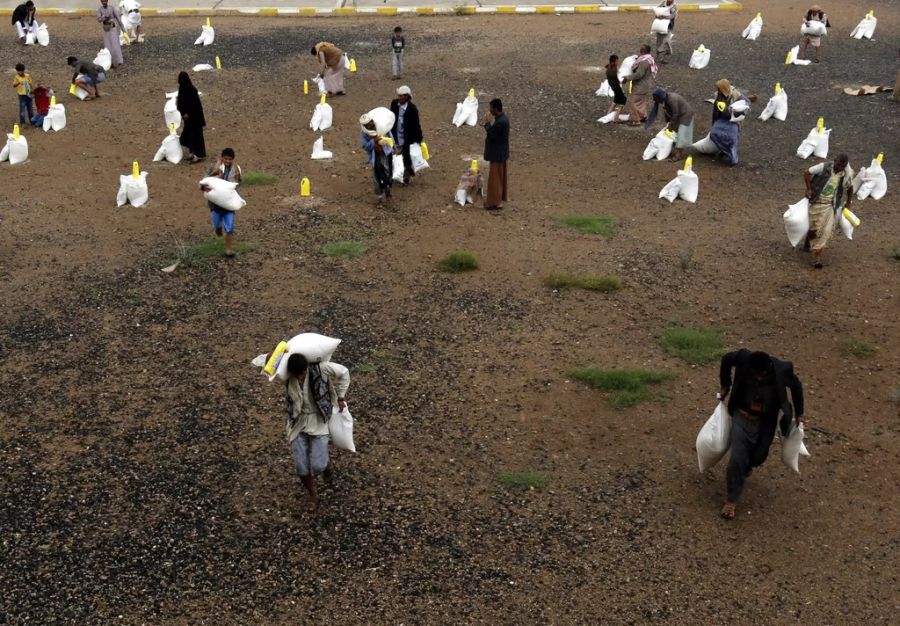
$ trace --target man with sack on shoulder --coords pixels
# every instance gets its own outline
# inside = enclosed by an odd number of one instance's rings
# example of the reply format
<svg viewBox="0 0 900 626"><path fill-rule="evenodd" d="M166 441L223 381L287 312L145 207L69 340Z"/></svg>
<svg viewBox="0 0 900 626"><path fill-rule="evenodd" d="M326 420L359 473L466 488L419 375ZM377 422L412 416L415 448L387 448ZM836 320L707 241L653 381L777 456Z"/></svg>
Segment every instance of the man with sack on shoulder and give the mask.
<svg viewBox="0 0 900 626"><path fill-rule="evenodd" d="M312 513L318 509L319 497L314 478L321 473L327 484L333 475L328 453L329 435L328 423L335 403L342 412L348 406L345 399L350 383L349 369L342 365L328 362L310 364L302 354L291 354L287 362L288 378L286 385L287 416L286 433L290 443L296 470L309 495L305 511Z"/></svg>
<svg viewBox="0 0 900 626"><path fill-rule="evenodd" d="M720 370L721 396L723 400L730 394L727 403L732 419L730 457L726 472L727 499L721 511L722 517L729 520L735 518L737 502L743 491L745 482L754 467L760 466L766 460L776 429L779 424L778 415L782 414L780 424L782 436L787 436L795 414L799 422L804 422L804 407L802 385L795 373L791 362L778 360L764 352L742 349L725 354L721 360ZM734 369L734 385L732 388L732 369ZM790 402L787 392L789 388L791 393Z"/></svg>

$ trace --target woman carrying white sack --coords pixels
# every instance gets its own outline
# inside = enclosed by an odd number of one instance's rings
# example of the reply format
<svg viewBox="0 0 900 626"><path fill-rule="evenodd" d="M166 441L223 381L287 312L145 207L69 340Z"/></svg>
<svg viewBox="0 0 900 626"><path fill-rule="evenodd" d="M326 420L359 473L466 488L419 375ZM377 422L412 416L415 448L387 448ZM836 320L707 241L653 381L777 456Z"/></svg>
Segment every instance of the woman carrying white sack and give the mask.
<svg viewBox="0 0 900 626"><path fill-rule="evenodd" d="M806 197L809 201L809 219L810 227L805 240L803 251L814 253L814 268L819 269L823 268L822 255L845 208L850 208L854 191L852 182L854 176L847 154L839 154L831 164L821 163L804 170L804 180L806 187ZM843 201L846 193L846 202Z"/></svg>
<svg viewBox="0 0 900 626"><path fill-rule="evenodd" d="M222 238L224 230L224 251L227 258L234 257L233 245L234 233L234 223L236 210L246 204L238 195L241 203L227 207L213 202L209 194L213 191L212 187L213 183L209 178L216 178L229 183L233 183L235 189L240 184L242 171L240 167L235 161L235 151L229 147L222 150L220 158L207 170L207 177L201 181L200 188L207 198L212 226L216 235ZM235 191L233 196L238 196Z"/></svg>
<svg viewBox="0 0 900 626"><path fill-rule="evenodd" d="M730 520L735 518L737 503L743 492L746 480L754 468L764 464L776 431L780 424L782 437L788 436L795 417L802 424L804 420L804 404L802 384L796 375L791 362L778 360L764 352L742 349L723 355L720 365L720 396L723 400L727 397L727 407L731 417L731 453L726 473L727 499L721 511L722 518ZM779 425L779 412L782 416ZM732 369L734 376L732 387Z"/></svg>
<svg viewBox="0 0 900 626"><path fill-rule="evenodd" d="M801 30L805 38L799 53L799 58L804 59L807 48L810 44L814 47L816 52L815 63L820 63L821 37L827 33L826 29L831 26L826 15L819 5L813 5L805 14L803 26ZM815 32L820 34L806 34Z"/></svg>
<svg viewBox="0 0 900 626"><path fill-rule="evenodd" d="M684 150L693 144L693 121L694 113L688 102L679 94L661 87L657 87L652 94L654 105L649 114L645 128L651 128L657 116L660 105L663 106L667 128L671 132L676 134L674 149L668 161L679 161L683 158Z"/></svg>

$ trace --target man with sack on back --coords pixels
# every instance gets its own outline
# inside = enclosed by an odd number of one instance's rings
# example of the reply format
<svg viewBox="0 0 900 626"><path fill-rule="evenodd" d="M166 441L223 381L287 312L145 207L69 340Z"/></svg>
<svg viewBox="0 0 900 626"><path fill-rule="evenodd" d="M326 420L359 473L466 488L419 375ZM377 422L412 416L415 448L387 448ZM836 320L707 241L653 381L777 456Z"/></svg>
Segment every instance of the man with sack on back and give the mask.
<svg viewBox="0 0 900 626"><path fill-rule="evenodd" d="M746 479L754 467L758 467L766 460L776 429L779 424L778 415L782 414L780 424L782 436L788 435L794 415L803 423L804 406L802 384L794 372L792 363L774 358L764 352L742 349L723 355L720 367L721 396L723 400L731 393L727 401L728 410L732 417L730 457L726 472L727 498L721 512L722 517L729 520L735 518L737 502L742 493ZM732 388L732 369L734 369L734 385ZM791 392L790 402L787 393L788 388Z"/></svg>

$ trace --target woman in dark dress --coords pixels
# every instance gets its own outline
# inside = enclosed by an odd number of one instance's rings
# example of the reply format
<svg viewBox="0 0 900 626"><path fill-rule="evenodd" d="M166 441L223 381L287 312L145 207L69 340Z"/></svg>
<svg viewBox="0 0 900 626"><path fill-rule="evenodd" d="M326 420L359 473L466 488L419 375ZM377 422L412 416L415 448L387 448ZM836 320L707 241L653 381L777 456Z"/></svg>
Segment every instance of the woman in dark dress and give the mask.
<svg viewBox="0 0 900 626"><path fill-rule="evenodd" d="M609 63L606 67L606 74L608 83L613 93L613 101L607 113L617 112L614 121L619 122L619 117L624 109L627 99L622 89L618 76L618 67L619 57L614 54L609 57Z"/></svg>
<svg viewBox="0 0 900 626"><path fill-rule="evenodd" d="M177 109L181 113L184 124L180 137L180 144L189 150L189 163L195 163L199 162L206 157L206 151L203 130L206 123L198 91L192 83L186 72L180 72L178 79Z"/></svg>

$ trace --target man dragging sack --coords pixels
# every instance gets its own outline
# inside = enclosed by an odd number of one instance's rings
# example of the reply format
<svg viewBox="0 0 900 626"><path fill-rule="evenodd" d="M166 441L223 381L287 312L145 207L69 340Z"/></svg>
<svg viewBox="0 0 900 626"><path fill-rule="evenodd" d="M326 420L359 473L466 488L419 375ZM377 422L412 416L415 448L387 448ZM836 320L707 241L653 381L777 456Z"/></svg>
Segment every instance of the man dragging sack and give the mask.
<svg viewBox="0 0 900 626"><path fill-rule="evenodd" d="M804 409L802 384L794 372L792 363L774 358L764 352L741 349L722 356L720 371L721 395L723 399L731 392L727 402L728 410L732 417L730 457L726 472L727 498L721 512L722 517L729 520L735 518L737 502L743 491L745 482L754 467L760 466L766 460L776 429L779 424L778 415L782 414L780 424L782 437L789 433L794 414L802 423ZM788 400L787 389L791 391L791 401ZM732 388L732 369L734 369L734 385Z"/></svg>

